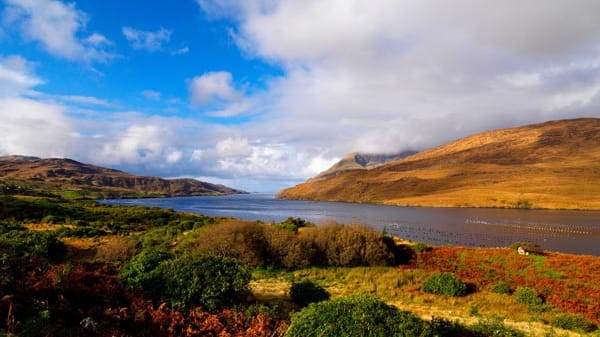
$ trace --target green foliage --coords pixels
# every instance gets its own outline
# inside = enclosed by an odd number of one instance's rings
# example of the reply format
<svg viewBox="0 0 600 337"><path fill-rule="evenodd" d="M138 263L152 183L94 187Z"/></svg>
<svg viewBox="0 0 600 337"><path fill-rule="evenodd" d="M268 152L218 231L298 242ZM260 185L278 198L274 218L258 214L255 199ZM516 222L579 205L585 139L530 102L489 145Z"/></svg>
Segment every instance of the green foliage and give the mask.
<svg viewBox="0 0 600 337"><path fill-rule="evenodd" d="M464 282L454 274L445 272L441 273L433 273L423 284L422 289L425 292L439 294L447 296L462 296L466 295L467 288Z"/></svg>
<svg viewBox="0 0 600 337"><path fill-rule="evenodd" d="M520 199L518 200L517 201L515 207L521 209L531 209L533 206L532 202L528 200L524 199Z"/></svg>
<svg viewBox="0 0 600 337"><path fill-rule="evenodd" d="M509 284L505 281L500 281L492 288L492 292L500 294L509 294L511 293L511 289Z"/></svg>
<svg viewBox="0 0 600 337"><path fill-rule="evenodd" d="M315 283L309 280L304 280L297 283L292 283L290 290L291 301L303 307L311 303L323 301L330 299L330 295L327 290Z"/></svg>
<svg viewBox="0 0 600 337"><path fill-rule="evenodd" d="M3 195L0 199L0 220L9 220L23 223L30 222L60 224L74 224L78 226L87 226L115 234L127 234L133 231L139 231L158 227L171 226L192 228L201 226L213 220L208 217L178 212L168 209L162 209L155 207L133 206L118 206L104 205L90 201L71 201L55 197L51 198L33 197L18 197Z"/></svg>
<svg viewBox="0 0 600 337"><path fill-rule="evenodd" d="M424 336L428 328L428 324L412 314L408 312L401 311L394 307L390 306L374 297L366 295L357 295L348 297L335 299L311 304L292 316L291 324L285 334L286 337L309 337L314 336L327 337L350 336L372 337L403 336Z"/></svg>
<svg viewBox="0 0 600 337"><path fill-rule="evenodd" d="M295 233L297 233L299 229L300 228L308 226L311 223L309 223L303 219L299 218L288 217L285 221L278 223L275 224L276 227Z"/></svg>
<svg viewBox="0 0 600 337"><path fill-rule="evenodd" d="M162 263L175 257L173 254L169 252L160 251L149 249L150 250L145 250L135 256L124 265L119 275L119 279L125 284L132 288L141 289L150 297L160 297L163 291L162 286L160 283L160 276L156 268Z"/></svg>
<svg viewBox="0 0 600 337"><path fill-rule="evenodd" d="M420 253L431 250L431 247L428 245L422 242L418 242L414 244L414 249L416 253Z"/></svg>
<svg viewBox="0 0 600 337"><path fill-rule="evenodd" d="M527 336L522 332L505 326L501 318L491 318L493 319L483 320L471 325L466 329L470 332L466 336L482 337L486 337L490 336L497 337L523 337Z"/></svg>
<svg viewBox="0 0 600 337"><path fill-rule="evenodd" d="M556 316L551 322L552 325L559 328L576 331L585 332L591 332L597 329L597 328L591 321L584 317L580 315L567 313L561 313Z"/></svg>
<svg viewBox="0 0 600 337"><path fill-rule="evenodd" d="M163 262L157 267L156 271L159 276L160 282L164 287L163 299L173 304L182 304L188 306L200 306L211 311L241 302L244 298L251 275L250 270L239 261L235 259L210 255L183 255L181 257Z"/></svg>
<svg viewBox="0 0 600 337"><path fill-rule="evenodd" d="M527 305L528 309L533 312L541 312L545 310L544 299L536 293L534 289L527 287L517 287L513 294L515 302Z"/></svg>

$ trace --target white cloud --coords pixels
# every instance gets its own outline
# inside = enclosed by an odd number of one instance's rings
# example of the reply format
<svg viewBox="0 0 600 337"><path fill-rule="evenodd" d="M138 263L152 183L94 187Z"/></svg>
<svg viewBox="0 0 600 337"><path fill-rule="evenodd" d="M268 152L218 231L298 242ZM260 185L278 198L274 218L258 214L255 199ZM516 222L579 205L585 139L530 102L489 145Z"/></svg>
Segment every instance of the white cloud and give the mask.
<svg viewBox="0 0 600 337"><path fill-rule="evenodd" d="M34 87L44 82L32 73L32 64L22 57L18 55L14 55L12 56L4 57L0 56L0 97L18 96L26 92L33 87Z"/></svg>
<svg viewBox="0 0 600 337"><path fill-rule="evenodd" d="M260 119L234 131L249 139L260 136L253 130L260 129L262 138L269 142L286 144L293 153L303 153L311 159L321 157L328 161L352 151L395 152L407 149L419 150L479 131L556 119L600 115L599 87L600 83L600 22L593 17L600 11L600 2L589 0L577 1L577 6L568 0L516 2L465 0L447 2L431 0L398 1L334 0L247 0L197 0L203 11L217 19L225 16L236 23L232 34L238 46L250 55L280 66L285 75L267 82L265 91L245 98L240 102L252 102L251 106L240 109L238 100L213 112L227 117L228 112L262 107Z"/></svg>
<svg viewBox="0 0 600 337"><path fill-rule="evenodd" d="M146 50L152 52L162 50L164 44L169 42L171 37L172 31L162 28L156 31L148 31L140 30L129 27L123 27L122 32L125 37L130 43L133 49L137 49Z"/></svg>
<svg viewBox="0 0 600 337"><path fill-rule="evenodd" d="M171 51L171 54L174 55L179 55L186 54L190 51L189 47L186 46L176 50Z"/></svg>
<svg viewBox="0 0 600 337"><path fill-rule="evenodd" d="M152 100L157 101L161 99L161 93L157 91L151 90L143 90L142 92L141 90L141 95L145 98L149 100Z"/></svg>
<svg viewBox="0 0 600 337"><path fill-rule="evenodd" d="M59 95L61 96L56 96L58 99L66 103L71 103L84 105L88 105L106 107L110 107L113 105L106 100L95 97L88 96L74 95Z"/></svg>
<svg viewBox="0 0 600 337"><path fill-rule="evenodd" d="M234 138L229 136L228 138L220 141L216 144L216 148L217 152L220 157L233 157L246 156L251 155L253 151L248 142L248 139L238 137Z"/></svg>
<svg viewBox="0 0 600 337"><path fill-rule="evenodd" d="M199 76L195 77L188 82L188 91L189 89L192 104L198 106L207 104L216 101L238 101L242 96L242 94L236 90L233 84L232 75L231 73L223 71L217 72L209 72Z"/></svg>
<svg viewBox="0 0 600 337"><path fill-rule="evenodd" d="M63 156L67 151L68 145L71 141L72 128L70 120L64 116L64 110L63 106L36 102L32 100L20 98L0 98L0 154L7 154L31 155L44 157Z"/></svg>
<svg viewBox="0 0 600 337"><path fill-rule="evenodd" d="M45 50L55 56L71 60L77 60L89 62L96 61L104 62L115 57L113 53L106 51L103 47L113 44L101 34L93 33L85 38L80 38L81 33L86 29L87 15L76 8L74 3L67 4L56 0L5 0L7 5L3 14L5 26L11 27L15 26L19 28L21 33L25 39L40 42Z"/></svg>

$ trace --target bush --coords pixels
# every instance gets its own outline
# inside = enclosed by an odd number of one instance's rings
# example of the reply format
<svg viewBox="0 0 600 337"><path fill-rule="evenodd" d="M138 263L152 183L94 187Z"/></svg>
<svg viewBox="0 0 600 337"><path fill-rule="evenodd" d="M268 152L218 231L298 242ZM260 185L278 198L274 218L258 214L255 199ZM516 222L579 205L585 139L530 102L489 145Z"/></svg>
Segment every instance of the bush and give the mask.
<svg viewBox="0 0 600 337"><path fill-rule="evenodd" d="M532 288L526 287L517 287L513 295L516 302L518 303L527 305L528 309L534 312L540 312L545 310L544 305L543 307L544 302L543 298L538 295Z"/></svg>
<svg viewBox="0 0 600 337"><path fill-rule="evenodd" d="M567 313L564 313L557 315L551 323L553 326L564 329L576 331L586 332L590 332L595 331L597 327L590 321L586 318L580 315Z"/></svg>
<svg viewBox="0 0 600 337"><path fill-rule="evenodd" d="M304 219L298 218L289 217L283 222L275 224L276 227L295 233L297 233L299 228L302 228L307 226L311 223L306 222Z"/></svg>
<svg viewBox="0 0 600 337"><path fill-rule="evenodd" d="M257 223L243 222L232 222L223 224L205 226L197 231L198 239L189 244L189 248L198 253L215 255L235 258L253 267L261 266L265 265L268 249L263 226Z"/></svg>
<svg viewBox="0 0 600 337"><path fill-rule="evenodd" d="M241 302L247 290L247 286L251 276L249 269L242 264L239 260L211 255L185 255L178 258L161 263L156 269L163 292L162 299L172 304L182 304L186 306L201 306L208 310L212 311Z"/></svg>
<svg viewBox="0 0 600 337"><path fill-rule="evenodd" d="M431 247L428 245L422 242L418 242L414 244L414 249L416 253L419 253L431 250Z"/></svg>
<svg viewBox="0 0 600 337"><path fill-rule="evenodd" d="M323 266L379 266L392 265L396 262L395 247L389 238L379 232L365 226L352 226L330 225L318 227L299 233L299 238L313 244L316 250L315 264Z"/></svg>
<svg viewBox="0 0 600 337"><path fill-rule="evenodd" d="M393 265L398 259L396 247L391 239L372 229L362 226L343 226L339 225L316 227L297 233L273 226L244 222L232 222L227 224L205 226L196 232L196 238L189 241L179 249L196 252L236 258L251 266L275 266L289 268L305 267L310 265L331 266L370 266Z"/></svg>
<svg viewBox="0 0 600 337"><path fill-rule="evenodd" d="M293 283L290 289L290 295L292 302L293 302L303 307L311 303L323 301L328 300L330 296L326 289L308 280L305 280L297 283Z"/></svg>
<svg viewBox="0 0 600 337"><path fill-rule="evenodd" d="M151 249L143 251L135 256L123 266L119 276L121 281L130 287L143 290L146 295L153 297L161 296L162 291L162 285L160 283L160 276L156 270L159 265L164 262L174 258L173 254L169 252L159 251Z"/></svg>
<svg viewBox="0 0 600 337"><path fill-rule="evenodd" d="M442 273L435 273L430 276L424 283L422 289L425 292L444 295L447 296L462 296L466 295L467 288L464 282L459 278L455 275L451 273L444 272Z"/></svg>
<svg viewBox="0 0 600 337"><path fill-rule="evenodd" d="M501 281L495 285L492 289L492 292L500 294L509 294L511 293L511 289L509 285L506 281Z"/></svg>
<svg viewBox="0 0 600 337"><path fill-rule="evenodd" d="M411 313L402 311L385 303L374 297L366 295L358 295L311 304L299 312L293 315L291 319L291 324L285 334L286 337L301 337L314 336L327 337L350 336L380 337L395 336L423 336L429 325Z"/></svg>

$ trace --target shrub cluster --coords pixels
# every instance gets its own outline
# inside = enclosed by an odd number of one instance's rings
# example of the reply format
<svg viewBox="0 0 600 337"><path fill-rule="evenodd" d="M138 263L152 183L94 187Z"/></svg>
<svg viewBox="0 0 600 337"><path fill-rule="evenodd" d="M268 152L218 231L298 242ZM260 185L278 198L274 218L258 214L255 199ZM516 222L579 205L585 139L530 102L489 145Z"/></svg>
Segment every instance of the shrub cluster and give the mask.
<svg viewBox="0 0 600 337"><path fill-rule="evenodd" d="M556 327L569 330L585 332L591 332L597 329L595 325L586 318L580 315L567 313L561 313L555 317L551 324Z"/></svg>
<svg viewBox="0 0 600 337"><path fill-rule="evenodd" d="M533 312L541 312L545 310L544 303L544 299L536 293L534 289L527 287L517 287L513 294L515 302L527 305L528 309Z"/></svg>
<svg viewBox="0 0 600 337"><path fill-rule="evenodd" d="M492 292L499 294L509 294L511 293L511 289L509 284L505 281L501 281L492 287Z"/></svg>
<svg viewBox="0 0 600 337"><path fill-rule="evenodd" d="M208 310L212 311L241 302L247 290L247 286L251 276L249 269L236 259L211 255L193 255L189 254L176 257L169 253L154 251L144 251L125 264L119 278L130 287L139 289L155 300L187 306L201 306Z"/></svg>
<svg viewBox="0 0 600 337"><path fill-rule="evenodd" d="M274 226L247 222L233 222L223 224L206 226L198 230L196 238L179 247L183 250L237 258L251 266L275 266L287 268L294 268L312 265L327 266L370 266L393 265L397 260L398 252L392 240L378 232L365 226L352 226L332 225L309 228L298 233Z"/></svg>
<svg viewBox="0 0 600 337"><path fill-rule="evenodd" d="M402 311L385 303L374 297L366 295L357 295L311 304L292 316L290 326L286 332L285 337L299 337L316 336L327 337L350 336L363 336L367 337L374 336L424 336L427 324L411 313Z"/></svg>
<svg viewBox="0 0 600 337"><path fill-rule="evenodd" d="M313 303L327 300L330 298L330 294L322 287L309 280L303 280L303 281L292 284L290 290L291 301L303 307L311 303Z"/></svg>
<svg viewBox="0 0 600 337"><path fill-rule="evenodd" d="M467 288L464 282L454 274L446 272L438 272L433 274L423 283L422 290L425 292L439 294L447 296L462 296L466 295Z"/></svg>

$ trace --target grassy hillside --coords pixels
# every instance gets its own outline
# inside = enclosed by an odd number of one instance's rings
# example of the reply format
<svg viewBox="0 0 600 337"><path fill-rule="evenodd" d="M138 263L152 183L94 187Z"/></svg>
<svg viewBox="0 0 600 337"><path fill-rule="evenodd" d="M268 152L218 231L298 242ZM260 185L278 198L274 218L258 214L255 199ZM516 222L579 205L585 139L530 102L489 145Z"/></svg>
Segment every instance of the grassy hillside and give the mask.
<svg viewBox="0 0 600 337"><path fill-rule="evenodd" d="M34 157L14 156L2 156L0 160L0 191L11 193L48 193L74 199L81 198L145 197L207 195L219 195L239 193L245 193L222 185L204 182L193 179L164 179L156 177L135 175L112 169L82 163L69 159L52 158L44 159Z"/></svg>
<svg viewBox="0 0 600 337"><path fill-rule="evenodd" d="M600 209L600 119L589 118L557 121L481 133L424 151L398 161L394 161L370 170L342 172L334 176L314 179L280 192L280 198L380 203L394 205L468 207L494 207L584 209Z"/></svg>

